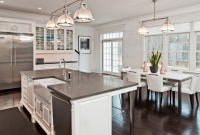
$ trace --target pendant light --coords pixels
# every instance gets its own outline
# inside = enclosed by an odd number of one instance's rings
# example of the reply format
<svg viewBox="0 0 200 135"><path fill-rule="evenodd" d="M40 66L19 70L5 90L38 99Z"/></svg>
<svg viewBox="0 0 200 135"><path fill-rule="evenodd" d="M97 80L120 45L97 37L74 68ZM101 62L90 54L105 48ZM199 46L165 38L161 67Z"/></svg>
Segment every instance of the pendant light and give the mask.
<svg viewBox="0 0 200 135"><path fill-rule="evenodd" d="M149 31L143 23L142 26L139 28L138 33L139 34L148 34L149 32Z"/></svg>
<svg viewBox="0 0 200 135"><path fill-rule="evenodd" d="M145 21L142 21L142 26L139 28L138 33L139 34L148 34L149 32L145 25L144 24L145 22L154 21L166 19L166 21L162 28L161 29L162 32L170 32L174 31L174 28L172 24L170 24L170 20L169 22L168 17L162 18L155 19L157 18L155 18L156 6L156 1L158 0L153 0L154 4L154 19Z"/></svg>
<svg viewBox="0 0 200 135"><path fill-rule="evenodd" d="M58 26L70 27L73 26L74 22L70 15L69 10L68 12L67 8L66 6L63 12L63 15L60 16L57 23Z"/></svg>
<svg viewBox="0 0 200 135"><path fill-rule="evenodd" d="M60 29L60 26L57 25L57 21L55 19L54 13L52 13L52 15L50 19L47 23L46 25L46 29L52 30L56 30Z"/></svg>
<svg viewBox="0 0 200 135"><path fill-rule="evenodd" d="M80 6L80 7L75 13L73 19L74 17L74 21L79 22L90 22L94 20L92 15L90 11L87 7L87 4L83 1L81 1Z"/></svg>
<svg viewBox="0 0 200 135"><path fill-rule="evenodd" d="M161 29L162 32L173 32L174 30L174 29L173 25L171 25L169 20L166 20L166 21L162 28Z"/></svg>

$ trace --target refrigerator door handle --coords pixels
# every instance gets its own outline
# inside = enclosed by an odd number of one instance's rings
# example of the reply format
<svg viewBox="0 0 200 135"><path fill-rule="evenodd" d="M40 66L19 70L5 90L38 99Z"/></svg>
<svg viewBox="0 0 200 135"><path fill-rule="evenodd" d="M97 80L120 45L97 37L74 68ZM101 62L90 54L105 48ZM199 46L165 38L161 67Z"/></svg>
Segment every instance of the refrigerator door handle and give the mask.
<svg viewBox="0 0 200 135"><path fill-rule="evenodd" d="M16 64L16 52L17 48L15 47L14 46L15 52L15 66Z"/></svg>
<svg viewBox="0 0 200 135"><path fill-rule="evenodd" d="M13 52L13 48L11 47L10 46L11 52L10 61L10 65L12 65L12 61L13 57L12 59L13 55L12 57Z"/></svg>

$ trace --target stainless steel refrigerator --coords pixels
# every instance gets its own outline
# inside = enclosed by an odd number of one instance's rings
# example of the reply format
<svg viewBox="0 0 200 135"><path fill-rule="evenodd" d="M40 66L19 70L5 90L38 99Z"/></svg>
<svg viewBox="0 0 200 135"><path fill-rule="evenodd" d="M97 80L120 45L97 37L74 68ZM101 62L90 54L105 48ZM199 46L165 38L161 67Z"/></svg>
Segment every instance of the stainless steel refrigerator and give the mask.
<svg viewBox="0 0 200 135"><path fill-rule="evenodd" d="M21 80L20 71L26 71L33 70L33 34L21 33L20 33L0 32L0 90L3 90L17 88L21 87Z"/></svg>

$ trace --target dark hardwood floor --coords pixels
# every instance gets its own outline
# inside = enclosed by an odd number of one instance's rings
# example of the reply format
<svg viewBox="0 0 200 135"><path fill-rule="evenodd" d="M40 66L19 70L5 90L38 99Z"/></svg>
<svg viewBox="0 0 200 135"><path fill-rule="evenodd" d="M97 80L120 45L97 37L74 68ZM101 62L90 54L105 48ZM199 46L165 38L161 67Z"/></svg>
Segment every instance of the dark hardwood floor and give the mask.
<svg viewBox="0 0 200 135"><path fill-rule="evenodd" d="M159 101L159 97L155 98L154 93L151 98L147 101L145 88L143 88L142 93L142 99L137 98L135 106L135 135L196 135L200 134L200 110L195 101L193 111L191 108L190 102L189 95L183 94L182 97L183 102L182 103L182 111L181 116L177 115L178 108L177 107L178 102L177 101L177 93L176 96L176 102L174 106L167 97L167 93L164 93L162 106L160 106ZM45 133L38 124L32 124L31 121L30 115L25 108L20 108L19 105L21 94L20 90L15 90L17 91L3 92L0 93L0 110L2 110L15 107L19 107L24 117L27 119L34 130L41 135L45 135ZM113 118L112 125L113 123L113 128L112 135L129 135L129 108L128 101L122 99L122 107L125 111L124 116L125 122L123 124L123 115L120 114ZM118 95L113 97L113 116L121 112L121 110L115 108L121 108L121 104Z"/></svg>

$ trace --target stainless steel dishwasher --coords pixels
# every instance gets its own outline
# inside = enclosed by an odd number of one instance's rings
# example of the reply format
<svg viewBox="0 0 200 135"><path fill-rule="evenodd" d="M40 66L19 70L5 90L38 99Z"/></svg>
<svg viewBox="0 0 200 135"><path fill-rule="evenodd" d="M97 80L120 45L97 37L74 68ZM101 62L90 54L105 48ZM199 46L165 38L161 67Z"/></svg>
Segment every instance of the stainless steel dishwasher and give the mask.
<svg viewBox="0 0 200 135"><path fill-rule="evenodd" d="M68 100L63 96L52 91L51 91L53 103L52 102L53 108L53 117L54 125L55 135L70 135L72 134L71 117L71 104L69 100Z"/></svg>

